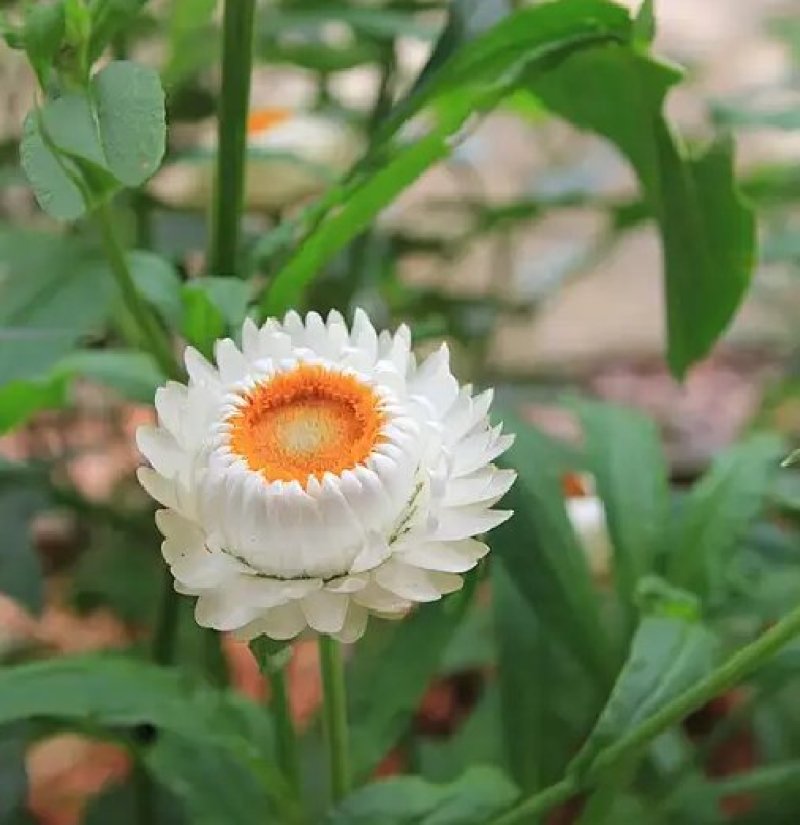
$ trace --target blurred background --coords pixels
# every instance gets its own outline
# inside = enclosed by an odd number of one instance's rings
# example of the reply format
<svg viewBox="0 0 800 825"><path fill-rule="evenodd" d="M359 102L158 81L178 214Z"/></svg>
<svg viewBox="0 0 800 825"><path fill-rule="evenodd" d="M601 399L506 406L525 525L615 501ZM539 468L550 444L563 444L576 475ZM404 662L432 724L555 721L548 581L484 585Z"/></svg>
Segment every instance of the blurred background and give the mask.
<svg viewBox="0 0 800 825"><path fill-rule="evenodd" d="M687 78L670 96L668 110L689 140L701 144L720 129L735 134L741 187L759 212L760 257L748 298L721 344L679 385L665 368L661 254L657 234L643 218L635 177L609 143L576 131L526 100L512 100L462 134L449 159L426 174L345 250L314 285L311 306L366 307L378 326L410 321L421 349L448 339L460 379L499 387L500 398L548 433L571 440L578 432L563 397L582 394L639 408L658 423L675 483L697 480L715 455L754 427L773 429L790 440L800 437L800 8L795 0L660 0L655 52L687 69ZM135 426L151 418L152 370L119 370L110 362L96 367L94 376L49 384L24 415L0 394L0 461L31 463L53 479L44 505L39 489L0 480L0 512L5 531L0 581L0 658L9 662L38 649L66 652L132 644L148 624L158 596L157 541L146 504L132 479ZM251 98L252 175L245 243L256 286L270 277L285 250L275 228L280 219L294 214L330 174L353 161L390 106L424 66L445 19L447 2L287 2L260 3ZM213 0L152 0L113 48L159 68L167 93L170 144L162 173L122 204L130 246L149 247L169 259L187 284L202 272L207 236L204 206L219 75L218 8ZM48 230L53 224L38 208L18 166L21 123L36 94L36 82L22 53L0 46L0 282L22 266L58 267L58 256L20 256L19 245L6 241L21 230ZM26 753L30 787L24 791L35 821L56 825L78 822L87 795L127 773L127 759L120 751L70 734L43 741ZM461 667L457 648L450 657L450 674L431 688L416 719L423 736L446 739L468 716L479 692L473 667ZM299 720L311 718L319 698L314 649L301 645L293 663L294 701ZM220 330L243 314L248 294L232 287L208 305L187 299L186 315L219 313ZM257 697L265 690L245 648L225 643L232 679L246 692ZM0 750L0 809L19 790L3 760L15 755L14 742ZM508 3L483 0L470 20L477 28L504 14ZM720 759L745 765L754 758L751 741L738 739ZM296 155L258 172L259 152L264 148ZM286 197L257 197L260 185L269 192L280 177ZM591 493L579 482L566 492L584 498ZM88 343L105 344L104 330L89 333ZM19 6L2 3L12 18Z"/></svg>

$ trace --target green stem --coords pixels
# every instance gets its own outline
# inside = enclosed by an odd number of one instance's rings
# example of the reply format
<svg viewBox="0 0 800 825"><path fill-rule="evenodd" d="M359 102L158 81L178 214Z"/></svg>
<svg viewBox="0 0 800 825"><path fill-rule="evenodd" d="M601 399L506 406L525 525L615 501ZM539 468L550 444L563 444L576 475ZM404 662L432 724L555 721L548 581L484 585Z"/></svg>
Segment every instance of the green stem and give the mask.
<svg viewBox="0 0 800 825"><path fill-rule="evenodd" d="M218 108L218 141L215 196L212 205L212 220L209 268L212 275L234 275L236 271L244 190L246 155L246 130L249 100L255 0L225 0L223 24L222 82Z"/></svg>
<svg viewBox="0 0 800 825"><path fill-rule="evenodd" d="M271 691L271 708L275 726L278 760L283 773L292 790L299 800L301 786L297 743L289 699L288 685L285 670L288 659L286 663L273 668L269 672L269 683Z"/></svg>
<svg viewBox="0 0 800 825"><path fill-rule="evenodd" d="M350 787L350 776L345 684L344 671L340 645L337 641L327 635L320 635L319 640L320 665L324 692L324 719L328 748L330 781L332 798L335 803L346 795Z"/></svg>
<svg viewBox="0 0 800 825"><path fill-rule="evenodd" d="M108 203L103 203L97 209L95 214L111 269L120 291L125 306L135 321L145 344L164 374L171 378L180 378L181 372L167 336L156 318L140 295L133 280L124 251L116 232L112 210Z"/></svg>
<svg viewBox="0 0 800 825"><path fill-rule="evenodd" d="M292 647L290 643L275 641L262 636L254 639L250 642L250 650L258 663L261 671L268 679L272 697L270 705L275 728L277 756L280 768L297 801L301 799L301 786L297 743L290 705L286 671L292 655Z"/></svg>
<svg viewBox="0 0 800 825"><path fill-rule="evenodd" d="M157 664L168 665L174 663L179 622L179 595L174 589L172 572L166 564L164 566L161 601L152 643L152 658Z"/></svg>
<svg viewBox="0 0 800 825"><path fill-rule="evenodd" d="M607 776L610 769L636 754L657 736L686 717L689 713L740 682L800 633L800 607L798 607L755 640L735 653L724 663L705 678L676 698L615 743L600 752L586 773L569 775L557 783L524 800L511 810L493 821L490 825L511 825L546 811L588 787L595 786L599 780Z"/></svg>

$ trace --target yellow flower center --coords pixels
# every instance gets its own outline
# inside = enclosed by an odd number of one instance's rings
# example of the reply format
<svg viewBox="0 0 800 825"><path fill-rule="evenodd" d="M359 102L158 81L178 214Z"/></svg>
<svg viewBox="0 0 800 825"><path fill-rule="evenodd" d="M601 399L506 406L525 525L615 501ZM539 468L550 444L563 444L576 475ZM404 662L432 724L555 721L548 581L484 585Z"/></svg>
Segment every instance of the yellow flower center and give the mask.
<svg viewBox="0 0 800 825"><path fill-rule="evenodd" d="M256 137L290 119L293 116L291 110L283 108L266 108L254 110L250 112L247 123L247 133L249 137Z"/></svg>
<svg viewBox="0 0 800 825"><path fill-rule="evenodd" d="M250 469L259 472L268 480L299 481L304 487L311 475L320 480L327 471L337 475L362 463L381 440L380 430L384 420L379 399L373 389L351 376L331 371L320 366L303 364L291 371L270 378L247 393L244 404L228 418L231 450L244 459Z"/></svg>

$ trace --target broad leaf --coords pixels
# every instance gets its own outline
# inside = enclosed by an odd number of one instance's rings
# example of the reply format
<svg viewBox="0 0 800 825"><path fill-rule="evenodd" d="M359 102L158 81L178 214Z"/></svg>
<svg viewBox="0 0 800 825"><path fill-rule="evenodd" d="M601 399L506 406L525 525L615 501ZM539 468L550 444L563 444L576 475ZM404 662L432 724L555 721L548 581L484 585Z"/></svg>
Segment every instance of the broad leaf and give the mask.
<svg viewBox="0 0 800 825"><path fill-rule="evenodd" d="M0 386L0 434L19 426L40 410L60 408L66 404L68 379L64 375L57 374L36 380L15 380Z"/></svg>
<svg viewBox="0 0 800 825"><path fill-rule="evenodd" d="M24 722L15 725L5 726L0 730L0 822L4 825L23 825L23 823L34 822L25 817L28 799L28 781L26 771L25 758L28 742L28 727Z"/></svg>
<svg viewBox="0 0 800 825"><path fill-rule="evenodd" d="M180 328L183 314L183 305L181 295L181 278L172 263L153 252L141 250L128 253L127 258L132 277L139 291L158 311L164 320L173 328Z"/></svg>
<svg viewBox="0 0 800 825"><path fill-rule="evenodd" d="M191 280L184 285L182 290L183 312L183 333L189 342L195 346L205 354L210 354L214 341L228 334L232 334L238 337L246 312L250 288L247 282L233 278L217 277L206 277Z"/></svg>
<svg viewBox="0 0 800 825"><path fill-rule="evenodd" d="M519 590L532 605L544 624L543 631L561 640L593 677L597 690L609 686L615 669L611 647L601 622L598 604L585 557L569 523L561 491L562 468L558 449L551 440L517 419L508 425L516 434L516 443L502 459L502 465L518 470L519 478L506 497L507 504L516 514L492 533L496 561L503 565Z"/></svg>
<svg viewBox="0 0 800 825"><path fill-rule="evenodd" d="M285 787L272 762L263 755L271 752L272 743L269 724L264 712L242 699L210 688L180 672L168 670L118 655L93 655L63 658L21 665L0 672L0 724L39 717L56 718L77 723L86 722L105 727L156 728L156 743L145 754L155 773L170 770L185 776L200 768L197 755L206 749L222 751L230 769L226 773L226 783L262 788L263 797L281 804ZM192 747L178 751L181 746L176 738L172 750L167 744L161 752L157 747L161 736L177 737ZM172 774L161 778L176 789L181 781Z"/></svg>
<svg viewBox="0 0 800 825"><path fill-rule="evenodd" d="M57 365L56 375L63 378L80 377L105 386L116 391L122 398L141 403L152 403L157 387L164 382L164 377L153 359L147 353L127 350L97 349L99 350L79 350L70 354Z"/></svg>
<svg viewBox="0 0 800 825"><path fill-rule="evenodd" d="M26 230L0 230L0 385L19 379L30 379L43 376L84 336L105 321L113 295L113 284L100 267L93 266L82 244L73 238Z"/></svg>
<svg viewBox="0 0 800 825"><path fill-rule="evenodd" d="M91 37L89 47L89 61L94 62L101 54L103 50L117 34L125 31L146 4L148 0L94 0L91 9Z"/></svg>
<svg viewBox="0 0 800 825"><path fill-rule="evenodd" d="M31 519L46 501L43 492L32 486L16 486L3 481L0 485L0 522L3 526L3 547L0 556L0 593L11 597L33 613L39 613L43 606L43 580L40 561L33 543L30 527Z"/></svg>
<svg viewBox="0 0 800 825"><path fill-rule="evenodd" d="M670 556L667 562L671 581L700 595L717 597L725 582L725 574L737 545L747 528L762 510L770 484L780 467L782 445L778 438L767 435L754 436L719 456L705 476L697 484L682 507L677 525L668 536Z"/></svg>
<svg viewBox="0 0 800 825"><path fill-rule="evenodd" d="M354 774L358 777L366 777L403 734L409 724L455 630L462 619L471 600L477 581L474 573L468 576L462 591L441 601L419 607L413 615L397 625L381 645L368 656L363 655L356 658L349 680L349 690L351 729L351 754Z"/></svg>
<svg viewBox="0 0 800 825"><path fill-rule="evenodd" d="M54 62L61 47L65 24L63 3L58 0L52 2L27 3L24 8L24 20L23 37L25 50L42 87L46 87L51 75Z"/></svg>
<svg viewBox="0 0 800 825"><path fill-rule="evenodd" d="M299 304L304 290L323 265L370 223L382 208L429 167L449 154L453 137L471 116L489 109L514 88L523 69L542 70L557 62L557 58L593 43L624 39L630 34L630 18L624 10L604 0L573 0L520 9L459 51L414 94L404 101L388 120L373 150L346 183L336 188L325 198L314 216L311 229L273 281L262 305L263 314L274 315ZM386 142L399 127L427 103L431 124L423 138L389 147Z"/></svg>
<svg viewBox="0 0 800 825"><path fill-rule="evenodd" d="M114 61L92 77L91 90L103 147L108 166L116 179L126 186L137 186L147 180L158 168L164 153L166 133L164 95L158 74L154 69L128 61Z"/></svg>
<svg viewBox="0 0 800 825"><path fill-rule="evenodd" d="M517 790L505 776L494 768L472 767L458 780L448 785L434 785L419 777L406 776L376 782L353 793L325 820L325 825L426 825L483 825L512 805L518 794Z"/></svg>
<svg viewBox="0 0 800 825"><path fill-rule="evenodd" d="M39 110L32 110L25 119L20 146L20 162L40 207L51 216L60 220L74 220L86 212L86 200L80 183L81 179L80 171L69 159L57 156L43 134Z"/></svg>
<svg viewBox="0 0 800 825"><path fill-rule="evenodd" d="M504 566L495 563L492 567L492 595L498 651L498 665L497 676L500 694L499 718L502 724L504 751L509 774L524 793L531 793L544 783L545 767L541 764L549 759L552 739L544 733L546 697L551 679L537 678L536 674L549 673L545 649L547 645L543 628L532 607L520 594Z"/></svg>
<svg viewBox="0 0 800 825"><path fill-rule="evenodd" d="M690 365L704 356L729 324L747 289L754 260L755 235L753 211L743 203L735 184L730 145L724 142L712 145L704 154L691 156L678 144L662 114L665 94L680 77L680 72L641 53L612 44L577 51L560 64L557 71L529 76L529 87L546 106L583 129L594 131L612 141L626 155L639 177L651 211L659 225L664 253L668 338L668 360L675 375L682 376Z"/></svg>
<svg viewBox="0 0 800 825"><path fill-rule="evenodd" d="M638 580L651 571L657 552L663 544L669 508L669 491L666 464L656 428L650 421L634 411L603 404L581 403L578 408L586 441L588 466L597 481L598 492L604 504L608 526L614 549L614 580L632 632L636 611L633 598Z"/></svg>
<svg viewBox="0 0 800 825"><path fill-rule="evenodd" d="M123 784L113 785L95 796L89 801L82 823L88 825L141 825L141 776L137 776ZM148 807L148 825L190 825L190 820L177 799L159 784L153 782Z"/></svg>
<svg viewBox="0 0 800 825"><path fill-rule="evenodd" d="M601 750L652 716L713 669L717 652L717 638L698 620L666 615L650 615L643 619L632 641L628 657L617 679L607 703L586 743L572 764L572 769L579 772L587 768Z"/></svg>

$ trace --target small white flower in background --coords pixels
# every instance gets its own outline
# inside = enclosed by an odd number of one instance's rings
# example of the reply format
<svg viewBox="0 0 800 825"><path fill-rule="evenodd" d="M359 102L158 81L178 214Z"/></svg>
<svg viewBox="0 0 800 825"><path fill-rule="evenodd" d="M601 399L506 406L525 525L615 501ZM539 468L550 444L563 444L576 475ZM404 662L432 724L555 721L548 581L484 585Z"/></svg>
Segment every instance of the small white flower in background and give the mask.
<svg viewBox="0 0 800 825"><path fill-rule="evenodd" d="M491 391L475 395L452 376L446 346L417 365L408 327L378 334L363 311L358 310L351 330L337 311L328 315L288 313L282 323L271 319L260 328L248 320L243 329L241 351L229 338L216 343L216 368L193 349L187 349L188 387L172 381L155 394L159 426L139 428L136 441L153 468L140 468L140 483L166 508L157 512L157 523L165 538L162 549L181 593L197 596L196 619L201 625L251 638L263 634L276 639L290 639L308 627L350 643L363 634L369 613L400 618L416 603L433 601L462 587L462 575L489 551L476 537L504 521L511 513L491 508L514 482L514 471L497 469L492 463L514 440L488 421Z"/></svg>
<svg viewBox="0 0 800 825"><path fill-rule="evenodd" d="M595 494L594 481L590 475L581 473L569 473L564 477L563 484L566 501L567 514L573 529L583 548L592 576L596 581L603 582L610 576L612 552L610 536L608 530L604 505L600 497Z"/></svg>
<svg viewBox="0 0 800 825"><path fill-rule="evenodd" d="M247 161L245 185L245 202L248 209L272 211L288 207L322 191L354 163L361 151L361 141L354 132L341 121L318 114L279 108L266 108L252 111L248 119L247 138ZM201 209L206 207L212 196L216 135L210 135L201 148L201 157L182 160L163 168L151 183L150 189L159 200L179 208Z"/></svg>

